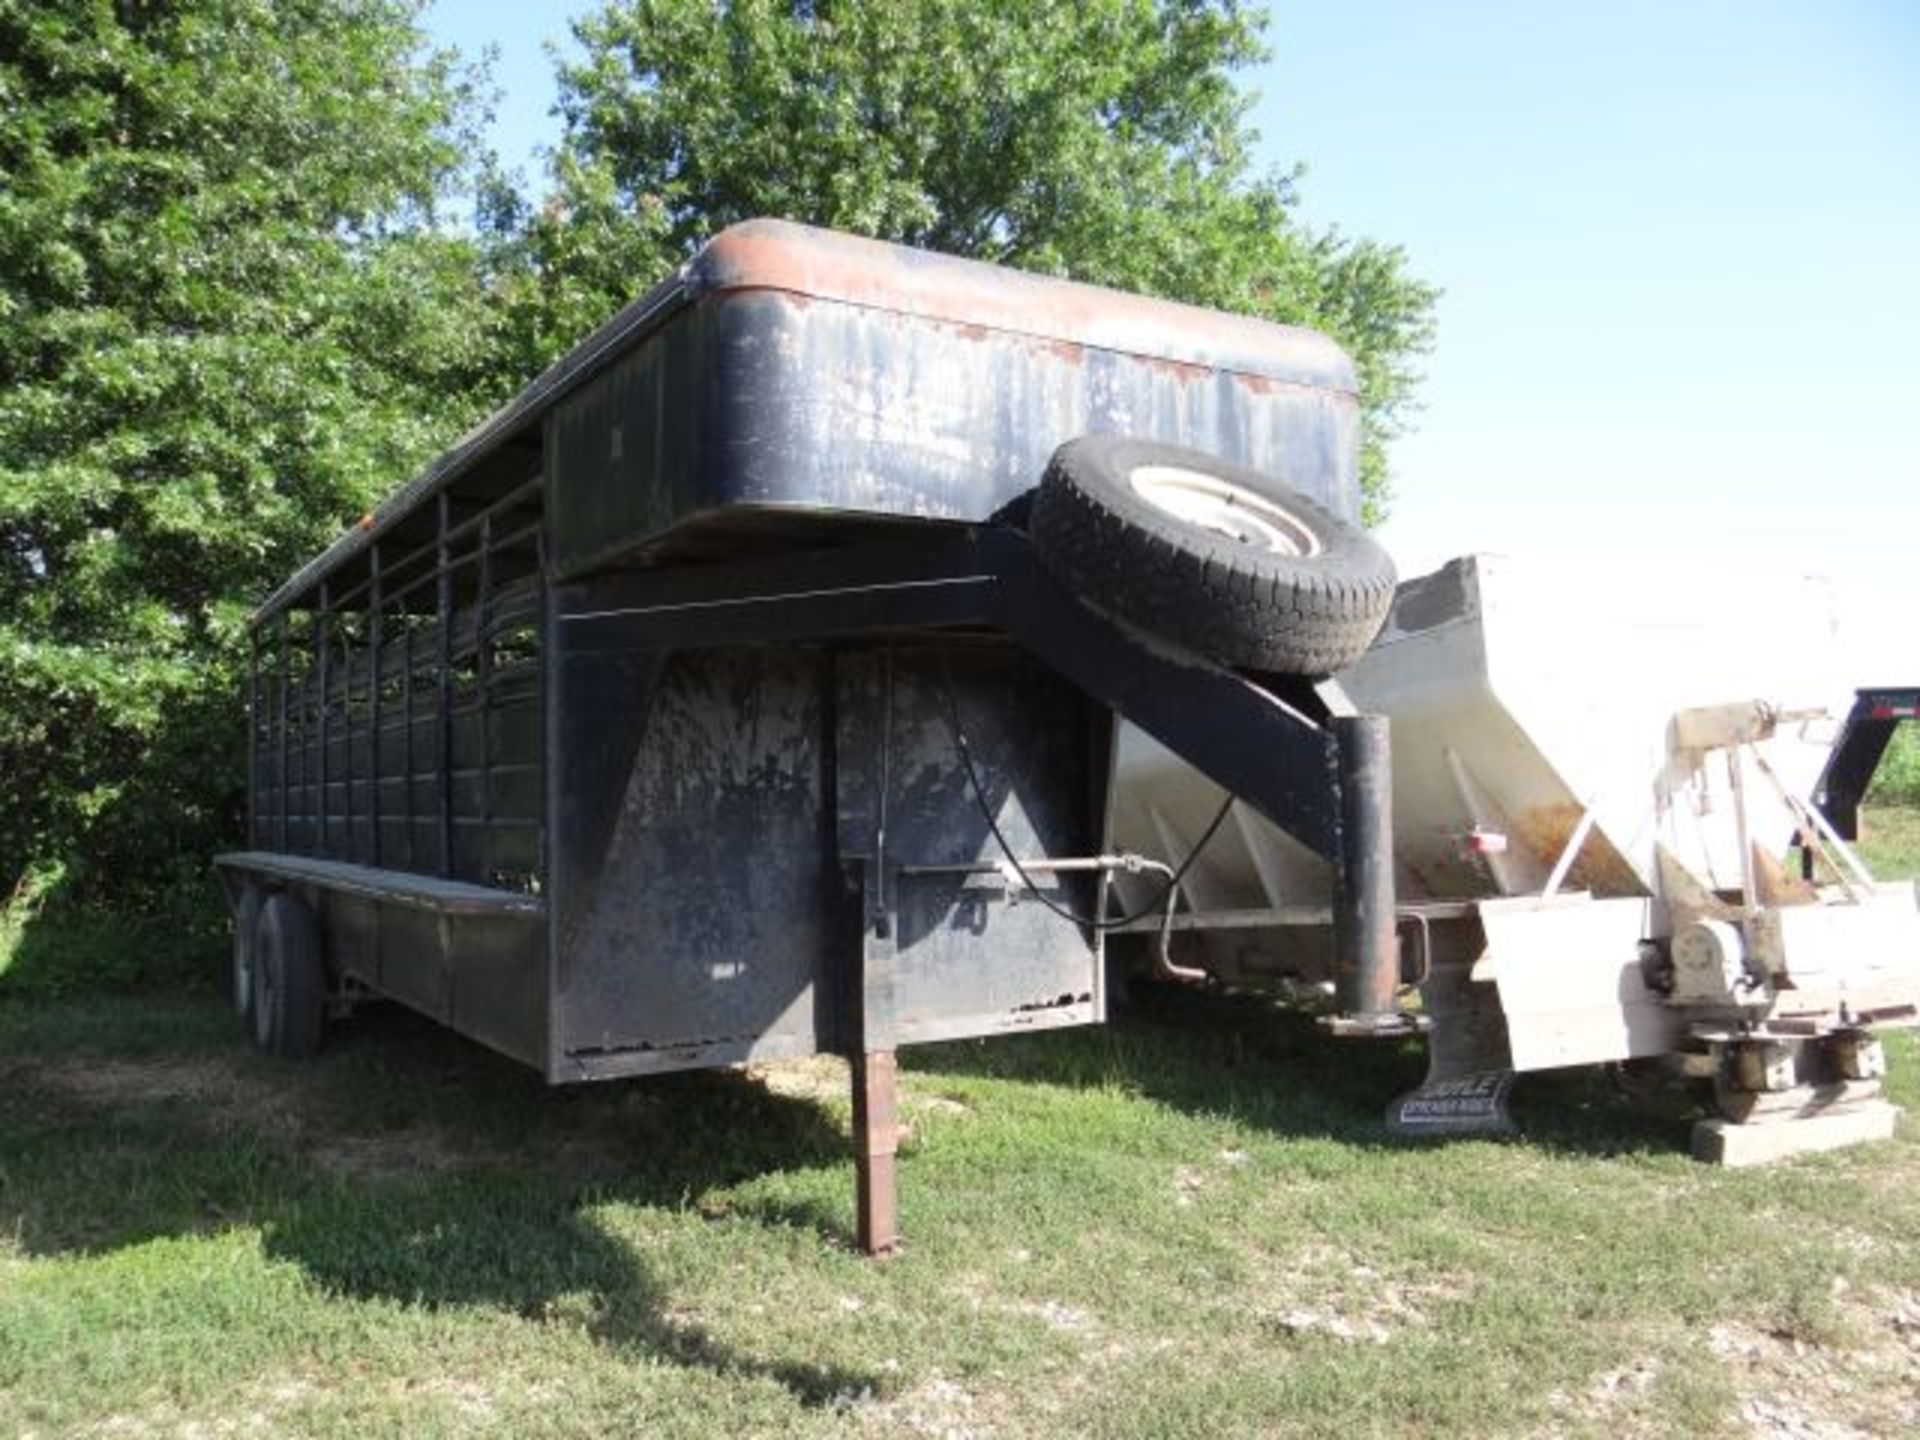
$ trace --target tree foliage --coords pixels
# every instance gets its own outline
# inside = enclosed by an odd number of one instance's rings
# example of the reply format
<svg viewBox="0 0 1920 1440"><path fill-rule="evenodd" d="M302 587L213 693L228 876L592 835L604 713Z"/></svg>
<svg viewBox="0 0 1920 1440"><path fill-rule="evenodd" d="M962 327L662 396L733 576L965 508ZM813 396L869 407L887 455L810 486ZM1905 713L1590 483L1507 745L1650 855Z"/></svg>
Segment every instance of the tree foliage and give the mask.
<svg viewBox="0 0 1920 1440"><path fill-rule="evenodd" d="M1411 276L1398 248L1308 230L1295 219L1292 176L1258 173L1240 72L1263 57L1261 14L1236 0L905 0L883 5L824 0L619 0L574 26L582 57L560 70L564 129L550 197L534 211L499 196L490 213L512 252L506 262L513 339L529 364L552 353L719 227L759 214L780 216L1327 330L1346 344L1361 370L1366 419L1363 482L1376 519L1387 500L1386 444L1402 422L1430 335L1434 292Z"/></svg>
<svg viewBox="0 0 1920 1440"><path fill-rule="evenodd" d="M473 96L447 60L421 54L411 5L395 0L0 0L0 776L0 900L58 876L74 898L148 909L185 887L205 912L208 852L233 834L243 725L236 668L245 606L439 444L492 374L474 242L435 227L435 208L457 178Z"/></svg>
<svg viewBox="0 0 1920 1440"><path fill-rule="evenodd" d="M1384 444L1406 410L1433 303L1396 249L1309 230L1296 220L1291 177L1256 172L1239 74L1263 54L1259 16L1234 0L621 0L577 24L581 58L561 67L562 138L545 192L530 203L508 181L478 174L474 74L422 47L415 0L0 0L0 777L0 951L23 898L55 886L72 902L215 921L206 862L239 834L246 608L473 418L729 222L768 213L1328 329L1356 354L1366 393L1366 486L1376 506L1385 496ZM471 201L478 230L442 218Z"/></svg>

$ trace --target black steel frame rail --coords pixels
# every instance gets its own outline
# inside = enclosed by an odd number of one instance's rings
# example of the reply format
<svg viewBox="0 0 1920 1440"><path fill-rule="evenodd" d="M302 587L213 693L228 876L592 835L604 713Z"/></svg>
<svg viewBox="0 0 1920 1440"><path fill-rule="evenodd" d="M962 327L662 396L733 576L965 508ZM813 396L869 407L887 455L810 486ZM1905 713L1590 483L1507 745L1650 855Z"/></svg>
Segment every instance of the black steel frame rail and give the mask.
<svg viewBox="0 0 1920 1440"><path fill-rule="evenodd" d="M1920 686L1863 688L1857 691L1855 702L1844 723L1814 791L1816 807L1844 840L1858 839L1858 809L1895 730L1902 721L1920 720Z"/></svg>

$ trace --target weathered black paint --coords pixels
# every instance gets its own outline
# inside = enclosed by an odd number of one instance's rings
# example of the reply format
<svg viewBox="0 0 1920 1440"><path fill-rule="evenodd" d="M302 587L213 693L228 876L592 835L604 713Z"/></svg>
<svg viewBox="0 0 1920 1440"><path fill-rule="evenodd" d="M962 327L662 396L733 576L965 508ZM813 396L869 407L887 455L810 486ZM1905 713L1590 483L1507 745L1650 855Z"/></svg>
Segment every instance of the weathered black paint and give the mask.
<svg viewBox="0 0 1920 1440"><path fill-rule="evenodd" d="M881 519L987 521L1033 484L1053 447L1083 432L1109 430L1201 449L1275 474L1349 518L1358 516L1358 382L1351 361L1328 339L1305 331L780 222L751 221L723 232L675 274L607 322L269 597L258 618L311 607L319 582L363 574L372 545L410 547L432 539L436 496L449 495L457 514L544 469L564 494L548 515L551 571L575 579L596 560L643 564L664 554L735 553L744 544L836 537L851 522Z"/></svg>
<svg viewBox="0 0 1920 1440"><path fill-rule="evenodd" d="M668 322L650 342L556 405L547 430L555 569L563 578L677 551L738 549L744 524L818 523L835 518L984 521L1030 489L1056 446L1075 435L1140 427L1190 437L1215 454L1280 475L1345 514L1354 511L1356 478L1346 463L1354 417L1350 398L1339 392L1265 383L1224 370L1198 372L1036 337L926 321L910 315L748 289L724 293Z"/></svg>
<svg viewBox="0 0 1920 1440"><path fill-rule="evenodd" d="M1342 810L1338 746L1298 699L1125 630L1061 590L1008 522L1054 445L1086 430L1120 429L1275 471L1346 515L1357 509L1355 401L1347 362L1319 337L785 227L747 226L724 237L674 281L605 328L269 600L258 617L249 853L224 858L230 881L296 886L316 904L335 971L423 1010L563 1081L813 1052L885 1055L900 1043L1101 1019L1100 936L979 876L901 872L999 858L956 761L943 692L950 683L1011 845L1031 858L1102 851L1113 712L1128 716L1323 855L1342 863L1373 843ZM1062 874L1056 898L1082 916L1096 912L1100 880Z"/></svg>

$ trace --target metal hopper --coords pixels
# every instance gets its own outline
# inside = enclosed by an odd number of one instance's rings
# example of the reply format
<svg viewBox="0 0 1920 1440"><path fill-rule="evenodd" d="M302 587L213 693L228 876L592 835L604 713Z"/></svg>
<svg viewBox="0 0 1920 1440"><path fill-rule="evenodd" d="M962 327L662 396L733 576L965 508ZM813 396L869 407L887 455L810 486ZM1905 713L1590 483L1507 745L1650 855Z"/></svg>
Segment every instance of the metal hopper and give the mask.
<svg viewBox="0 0 1920 1440"><path fill-rule="evenodd" d="M1391 617L1371 652L1316 698L1391 718L1395 850L1405 979L1421 986L1434 1063L1427 1087L1397 1103L1392 1118L1404 1128L1504 1128L1506 1079L1515 1071L1663 1056L1717 1082L1729 1118L1820 1115L1824 1127L1799 1127L1798 1140L1884 1131L1891 1113L1873 1106L1879 1061L1871 1032L1920 1015L1920 915L1911 886L1877 886L1808 804L1850 695L1837 662L1832 619L1818 587L1770 591L1701 579L1689 595L1664 584L1583 587L1571 576L1477 555L1400 585ZM1163 969L1313 992L1330 984L1327 867L1253 813L1238 805L1183 881L1182 910L1164 922ZM1117 847L1183 855L1222 794L1143 735L1120 736L1113 814ZM1703 1132L1703 1148L1725 1150L1723 1130Z"/></svg>

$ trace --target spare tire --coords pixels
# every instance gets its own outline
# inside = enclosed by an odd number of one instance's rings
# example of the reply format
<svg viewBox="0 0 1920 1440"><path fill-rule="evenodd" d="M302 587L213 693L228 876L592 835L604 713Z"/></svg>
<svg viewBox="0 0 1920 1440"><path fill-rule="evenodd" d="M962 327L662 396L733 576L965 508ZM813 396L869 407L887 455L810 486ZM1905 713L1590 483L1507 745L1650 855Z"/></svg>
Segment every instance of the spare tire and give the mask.
<svg viewBox="0 0 1920 1440"><path fill-rule="evenodd" d="M1274 478L1189 449L1099 434L1070 441L1055 452L1034 498L1029 529L1040 561L1087 604L1220 663L1248 669L1318 676L1340 670L1366 652L1392 605L1396 574L1387 552L1363 530Z"/></svg>

